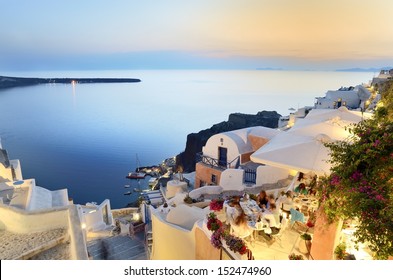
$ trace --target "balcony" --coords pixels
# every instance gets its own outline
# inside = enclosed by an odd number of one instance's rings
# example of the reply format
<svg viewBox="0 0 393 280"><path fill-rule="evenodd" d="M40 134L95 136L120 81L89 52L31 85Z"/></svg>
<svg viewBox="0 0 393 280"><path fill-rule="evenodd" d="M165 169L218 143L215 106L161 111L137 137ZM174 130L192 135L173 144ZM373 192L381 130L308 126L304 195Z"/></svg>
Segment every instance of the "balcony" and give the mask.
<svg viewBox="0 0 393 280"><path fill-rule="evenodd" d="M240 165L240 158L239 156L234 159L230 162L224 162L218 159L213 158L205 155L204 156L202 152L196 154L196 163L201 162L204 164L216 169L223 170L230 168L238 168Z"/></svg>

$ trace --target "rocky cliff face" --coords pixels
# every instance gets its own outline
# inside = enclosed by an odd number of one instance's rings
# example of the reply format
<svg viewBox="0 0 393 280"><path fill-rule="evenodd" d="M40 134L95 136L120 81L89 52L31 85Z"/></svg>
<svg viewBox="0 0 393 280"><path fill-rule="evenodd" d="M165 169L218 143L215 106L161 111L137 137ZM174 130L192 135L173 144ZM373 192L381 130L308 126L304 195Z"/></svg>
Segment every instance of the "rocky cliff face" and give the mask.
<svg viewBox="0 0 393 280"><path fill-rule="evenodd" d="M228 120L214 125L211 128L203 130L197 133L192 133L187 136L187 139L185 151L176 156L176 162L177 168L182 168L184 172L188 173L189 172L195 171L195 163L196 153L201 152L203 147L211 136L219 133L255 126L263 126L273 128L277 128L279 119L281 115L274 111L261 111L255 115L236 113L230 114Z"/></svg>

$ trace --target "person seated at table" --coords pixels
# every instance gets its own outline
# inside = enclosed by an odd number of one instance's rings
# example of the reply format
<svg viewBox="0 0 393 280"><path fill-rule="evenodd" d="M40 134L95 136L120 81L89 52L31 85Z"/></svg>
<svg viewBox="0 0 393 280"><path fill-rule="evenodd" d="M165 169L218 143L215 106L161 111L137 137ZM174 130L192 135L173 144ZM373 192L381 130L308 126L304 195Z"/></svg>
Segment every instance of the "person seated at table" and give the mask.
<svg viewBox="0 0 393 280"><path fill-rule="evenodd" d="M293 206L294 202L293 201L293 195L291 191L287 191L285 195L287 196L282 200L282 205L280 209L287 214L288 217L290 213L290 210Z"/></svg>
<svg viewBox="0 0 393 280"><path fill-rule="evenodd" d="M309 186L308 194L310 195L314 195L315 197L317 190L316 191L317 186L317 175L314 175L314 176L309 185Z"/></svg>
<svg viewBox="0 0 393 280"><path fill-rule="evenodd" d="M281 209L282 207L283 202L285 201L287 197L285 192L283 191L281 191L279 196L276 201L276 204L277 208Z"/></svg>
<svg viewBox="0 0 393 280"><path fill-rule="evenodd" d="M226 223L230 224L231 222L231 221L235 220L237 216L239 216L241 211L242 211L241 207L239 203L239 199L234 198L234 199L229 200L225 207L226 219Z"/></svg>
<svg viewBox="0 0 393 280"><path fill-rule="evenodd" d="M306 195L308 194L308 190L306 189L306 185L304 183L300 183L294 190L295 193L299 194Z"/></svg>
<svg viewBox="0 0 393 280"><path fill-rule="evenodd" d="M306 179L305 174L303 172L299 172L299 174L297 180L300 184L301 183L305 181Z"/></svg>
<svg viewBox="0 0 393 280"><path fill-rule="evenodd" d="M268 197L268 203L266 205L266 209L269 209L271 204L276 204L276 200L273 194L270 194Z"/></svg>
<svg viewBox="0 0 393 280"><path fill-rule="evenodd" d="M269 225L273 232L277 229L278 229L280 222L280 211L277 207L276 204L272 203L273 204L270 204L268 209L263 213L263 217L267 220L269 221ZM274 229L272 228L276 228Z"/></svg>
<svg viewBox="0 0 393 280"><path fill-rule="evenodd" d="M249 236L252 235L254 229L249 226L248 223L248 218L247 216L241 208L240 209L240 213L232 222L231 220L231 225L233 232L234 235L241 238L244 238Z"/></svg>
<svg viewBox="0 0 393 280"><path fill-rule="evenodd" d="M266 208L268 202L268 198L266 193L267 192L263 190L262 189L257 197L257 202L258 206L262 209Z"/></svg>

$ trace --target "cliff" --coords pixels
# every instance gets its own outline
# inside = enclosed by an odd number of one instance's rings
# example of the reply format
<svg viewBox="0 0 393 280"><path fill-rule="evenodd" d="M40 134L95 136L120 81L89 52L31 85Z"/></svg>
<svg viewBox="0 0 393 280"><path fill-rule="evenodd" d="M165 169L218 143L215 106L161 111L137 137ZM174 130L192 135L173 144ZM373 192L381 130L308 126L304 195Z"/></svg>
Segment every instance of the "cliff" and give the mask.
<svg viewBox="0 0 393 280"><path fill-rule="evenodd" d="M254 126L263 126L273 128L278 128L278 121L281 115L274 111L262 111L254 115L238 113L234 113L230 114L228 120L214 125L211 128L200 131L197 133L192 133L187 136L187 140L185 150L176 157L176 167L179 168L181 167L186 173L195 171L195 163L196 154L202 151L202 148L210 137L215 134Z"/></svg>

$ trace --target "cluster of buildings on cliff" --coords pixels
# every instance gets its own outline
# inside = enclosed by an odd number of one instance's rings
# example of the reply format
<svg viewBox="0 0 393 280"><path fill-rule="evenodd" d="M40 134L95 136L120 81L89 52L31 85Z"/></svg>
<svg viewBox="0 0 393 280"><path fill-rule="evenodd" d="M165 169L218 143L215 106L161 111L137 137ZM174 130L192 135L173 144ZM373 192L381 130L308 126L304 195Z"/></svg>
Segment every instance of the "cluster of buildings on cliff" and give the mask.
<svg viewBox="0 0 393 280"><path fill-rule="evenodd" d="M103 238L115 234L133 235L142 224L144 235L141 239L145 247L147 259L247 259L247 256L232 252L228 247L216 248L211 244L212 232L207 229L206 220L211 200L235 196L256 195L263 190L277 198L281 192L293 191L300 172L312 177L330 173L329 152L323 143L344 140L349 136L348 126L370 117L380 97L376 88L385 80L393 77L393 70L381 72L369 85L360 85L327 92L324 97L317 97L314 105L303 108L279 120L279 128L253 127L222 133L210 137L197 159L195 173L188 174L191 187L181 176L175 177L159 190L145 194L147 202L142 203L139 209L112 209L108 199L99 204L76 205L68 197L67 189L52 191L38 186L34 179L23 178L20 160L10 160L6 151L0 144L0 232L2 237L15 234L43 234L61 229L55 238L26 250L10 255L12 248L0 253L0 259L29 259L61 244L69 259L89 259L88 241L92 238ZM357 259L368 259L373 257L366 244L359 247L351 245L353 229L350 224L343 228L342 223L328 225L320 220L312 230L312 247L307 253L300 249L302 231L293 227L293 217L287 215L288 225L281 229L280 237L272 243L261 242L254 238L246 241L255 259L288 259L289 254L303 254L305 258L322 259L333 259L336 246L345 240ZM309 214L318 210L318 205L313 203L304 205L299 201L300 211L305 221ZM217 216L225 223L227 218L225 212L218 212ZM7 246L19 246L11 243Z"/></svg>

